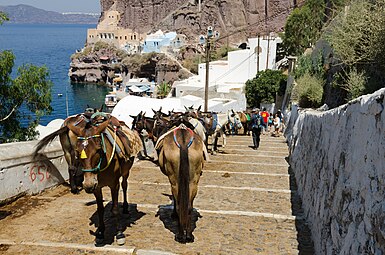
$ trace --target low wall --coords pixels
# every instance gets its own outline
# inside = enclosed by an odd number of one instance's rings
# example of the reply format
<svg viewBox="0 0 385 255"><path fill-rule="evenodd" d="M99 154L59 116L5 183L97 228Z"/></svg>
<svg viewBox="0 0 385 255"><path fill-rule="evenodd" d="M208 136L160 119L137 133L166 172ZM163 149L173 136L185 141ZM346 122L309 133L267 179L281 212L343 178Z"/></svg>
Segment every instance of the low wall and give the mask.
<svg viewBox="0 0 385 255"><path fill-rule="evenodd" d="M323 112L305 110L300 112L293 108L287 127L286 135L290 149L290 165L295 175L298 187L298 192L302 198L304 215L310 226L315 248L316 254L385 254L385 118L384 103L385 89L381 89L374 94L361 97L338 108Z"/></svg>
<svg viewBox="0 0 385 255"><path fill-rule="evenodd" d="M30 142L23 142L4 144L0 144L0 204L19 196L26 194L37 194L45 189L64 182L68 179L68 169L67 164L63 156L63 152L58 141L51 143L45 150L45 155L47 156L47 160L37 161L32 160L31 155L37 142L38 141L32 141Z"/></svg>

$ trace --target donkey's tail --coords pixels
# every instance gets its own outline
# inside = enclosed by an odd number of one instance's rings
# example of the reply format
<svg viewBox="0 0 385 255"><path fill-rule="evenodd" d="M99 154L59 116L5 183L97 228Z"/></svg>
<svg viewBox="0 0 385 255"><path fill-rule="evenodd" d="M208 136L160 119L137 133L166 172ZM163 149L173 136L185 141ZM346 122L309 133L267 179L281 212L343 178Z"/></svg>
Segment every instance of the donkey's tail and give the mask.
<svg viewBox="0 0 385 255"><path fill-rule="evenodd" d="M67 126L63 126L58 130L46 136L41 140L38 143L35 147L35 149L32 155L33 158L35 159L38 155L40 151L44 149L47 145L53 141L57 136L68 132L69 128Z"/></svg>
<svg viewBox="0 0 385 255"><path fill-rule="evenodd" d="M178 210L179 219L179 223L184 230L188 229L187 228L187 224L191 221L187 220L189 219L190 204L189 200L190 196L189 184L190 180L190 173L189 175L190 170L188 152L188 147L189 135L188 137L189 132L185 129L180 129L182 143L180 143L180 164L178 181L179 183L178 196L179 212Z"/></svg>

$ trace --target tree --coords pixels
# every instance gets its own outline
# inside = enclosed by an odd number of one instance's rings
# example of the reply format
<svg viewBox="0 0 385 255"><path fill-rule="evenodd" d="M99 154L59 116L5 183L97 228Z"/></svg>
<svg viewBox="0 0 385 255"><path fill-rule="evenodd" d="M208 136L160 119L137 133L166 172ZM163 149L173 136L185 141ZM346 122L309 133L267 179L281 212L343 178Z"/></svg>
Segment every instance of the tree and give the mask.
<svg viewBox="0 0 385 255"><path fill-rule="evenodd" d="M287 76L280 71L276 70L267 70L263 71L259 71L255 78L246 82L246 94L247 102L250 107L259 107L260 103L274 103L275 101L276 94L283 95L285 91L287 80Z"/></svg>
<svg viewBox="0 0 385 255"><path fill-rule="evenodd" d="M285 48L288 55L299 55L303 53L305 49L312 46L320 36L320 32L323 25L325 5L324 1L316 0L308 0L304 6L295 9L289 16L285 25L285 34L283 39L283 43Z"/></svg>
<svg viewBox="0 0 385 255"><path fill-rule="evenodd" d="M12 80L11 75L15 57L13 53L9 51L0 52L0 143L16 141L22 141L34 139L37 133L35 129L38 124L41 117L46 114L50 114L52 110L50 105L51 101L51 94L52 82L48 80L48 71L46 67L37 67L33 65L24 65L19 67L17 73L17 77Z"/></svg>
<svg viewBox="0 0 385 255"><path fill-rule="evenodd" d="M303 6L295 9L293 11L289 16L285 25L283 37L283 46L287 55L293 55L297 56L303 53L307 48L312 47L319 38L321 34L323 26L334 16L334 11L341 8L347 0L308 0Z"/></svg>
<svg viewBox="0 0 385 255"><path fill-rule="evenodd" d="M9 19L7 14L5 13L0 11L0 26L4 21L8 21Z"/></svg>
<svg viewBox="0 0 385 255"><path fill-rule="evenodd" d="M167 96L171 89L171 87L168 83L165 82L161 83L161 84L157 86L157 90L156 92L158 97L161 98L165 98Z"/></svg>
<svg viewBox="0 0 385 255"><path fill-rule="evenodd" d="M378 0L374 1L370 0L355 0L350 3L350 5L337 15L325 30L326 31L324 36L333 48L334 52L334 58L338 61L341 71L339 75L341 81L337 85L348 93L348 99L367 93L372 93L380 88L384 86L385 79L383 74L385 71L385 59L384 61L385 50L383 46L385 43L385 0Z"/></svg>

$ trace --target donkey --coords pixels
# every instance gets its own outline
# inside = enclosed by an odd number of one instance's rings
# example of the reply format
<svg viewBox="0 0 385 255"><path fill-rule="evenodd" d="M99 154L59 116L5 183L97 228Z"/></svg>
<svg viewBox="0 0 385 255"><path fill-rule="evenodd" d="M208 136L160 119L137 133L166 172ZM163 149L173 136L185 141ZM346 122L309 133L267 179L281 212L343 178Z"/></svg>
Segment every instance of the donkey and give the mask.
<svg viewBox="0 0 385 255"><path fill-rule="evenodd" d="M193 206L193 201L197 193L198 185L204 163L204 144L200 137L184 124L180 124L179 126L168 131L159 138L155 147L159 153L159 165L162 172L169 178L174 204L174 212L178 218L178 232L175 236L175 240L182 243L191 242L195 241L192 232L192 223L191 225Z"/></svg>
<svg viewBox="0 0 385 255"><path fill-rule="evenodd" d="M213 140L212 145L212 155L218 150L218 138L221 136L223 139L223 147L227 146L226 145L226 141L225 128L228 123L235 127L240 128L242 127L239 116L232 110L230 110L225 113L201 113L202 118L205 124L205 127L207 131L207 137L211 135Z"/></svg>
<svg viewBox="0 0 385 255"><path fill-rule="evenodd" d="M87 193L94 193L98 206L99 224L96 234L96 245L103 244L105 226L103 221L104 209L101 189L105 186L109 186L111 190L113 203L113 207L112 211L114 215L119 216L118 204L119 178L123 177L122 183L124 200L123 207L123 212L128 213L127 193L127 180L129 171L133 164L134 158L141 149L141 141L138 134L130 129L115 118L105 113L94 113L89 120L82 115L74 116L66 120L63 127L42 139L38 144L34 153L34 157L38 156L40 150L41 150L56 137L59 136L64 154L69 166L70 171L75 165L78 172L80 168L83 181L81 184ZM118 244L123 244L126 239L119 224L118 229L117 240ZM71 179L71 171L70 176L71 190L74 183ZM77 179L74 184L78 185Z"/></svg>
<svg viewBox="0 0 385 255"><path fill-rule="evenodd" d="M118 222L116 238L118 244L122 246L125 242L125 236L123 232L123 228L119 220L118 197L120 184L119 180L122 176L123 200L123 213L128 213L127 190L128 185L127 180L136 155L142 148L141 140L136 132L132 131L127 127L123 126L121 131L126 135L130 143L129 147L120 145L123 143L117 135L117 128L112 128L109 124L108 120L101 122L92 120L90 124L83 128L71 124L67 126L77 138L77 142L75 148L75 153L80 162L84 175L83 188L88 193L93 193L97 202L97 208L99 223L95 236L96 245L103 244L105 227L104 220L104 211L102 187L107 186L110 188L112 197L112 214L118 218ZM111 142L111 135L113 138Z"/></svg>

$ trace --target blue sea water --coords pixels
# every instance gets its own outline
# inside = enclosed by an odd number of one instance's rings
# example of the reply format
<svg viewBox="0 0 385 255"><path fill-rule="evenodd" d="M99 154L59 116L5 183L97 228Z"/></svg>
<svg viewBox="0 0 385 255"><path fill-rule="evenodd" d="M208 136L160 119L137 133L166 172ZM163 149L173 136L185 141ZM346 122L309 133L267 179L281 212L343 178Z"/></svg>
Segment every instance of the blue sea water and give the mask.
<svg viewBox="0 0 385 255"><path fill-rule="evenodd" d="M52 103L53 111L51 115L43 116L41 120L42 125L48 124L51 120L59 118L65 119L67 116L66 98L68 103L68 114L71 115L78 113L83 112L87 105L98 109L104 102L104 97L108 92L108 88L102 86L87 84L70 84L68 74L70 63L70 57L78 49L84 47L88 28L95 28L96 24L83 25L55 24L10 24L4 23L0 28L0 51L7 50L11 50L15 55L15 68L12 76L16 76L16 68L23 64L31 64L39 66L45 65L49 69L50 75L50 79L53 83L52 94Z"/></svg>

